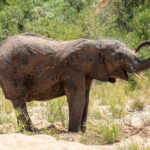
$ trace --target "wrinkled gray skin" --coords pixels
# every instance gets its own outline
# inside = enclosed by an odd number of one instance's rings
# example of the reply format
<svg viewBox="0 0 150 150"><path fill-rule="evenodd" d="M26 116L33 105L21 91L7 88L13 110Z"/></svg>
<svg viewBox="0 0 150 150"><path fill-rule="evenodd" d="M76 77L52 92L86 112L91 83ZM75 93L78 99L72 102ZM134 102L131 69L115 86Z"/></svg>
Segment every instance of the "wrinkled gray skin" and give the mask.
<svg viewBox="0 0 150 150"><path fill-rule="evenodd" d="M46 38L39 35L26 33L10 37L2 42L0 45L0 81L4 94L7 99L10 99L16 111L20 110L17 116L18 124L21 120L25 125L25 129L29 131L34 131L31 120L28 114L26 106L26 102L29 102L33 100L41 101L48 100L65 95L66 95L69 107L69 131L76 132L79 130L85 131L85 125L87 117L89 98L89 93L92 80L96 79L100 81L108 81L113 83L118 78L128 80L128 73L137 72L150 68L150 60L141 61L123 44L117 41L100 41L83 39L71 41L57 41Z"/></svg>

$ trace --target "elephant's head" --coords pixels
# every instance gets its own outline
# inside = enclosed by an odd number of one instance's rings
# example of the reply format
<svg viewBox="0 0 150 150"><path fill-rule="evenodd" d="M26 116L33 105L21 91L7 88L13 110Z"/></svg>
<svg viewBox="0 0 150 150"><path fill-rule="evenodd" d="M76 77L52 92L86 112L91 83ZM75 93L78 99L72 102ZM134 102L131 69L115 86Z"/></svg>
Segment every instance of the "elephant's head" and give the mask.
<svg viewBox="0 0 150 150"><path fill-rule="evenodd" d="M88 76L94 79L97 79L102 81L106 81L115 82L116 78L125 79L123 80L128 80L128 73L132 73L138 77L141 78L143 77L137 74L142 71L150 68L150 59L145 60L143 61L136 57L135 52L126 47L125 45L118 41L109 40L99 41L93 41L89 40L80 44L76 47L74 49L69 58L70 63L73 68L84 73ZM138 46L138 49L142 48L141 47Z"/></svg>

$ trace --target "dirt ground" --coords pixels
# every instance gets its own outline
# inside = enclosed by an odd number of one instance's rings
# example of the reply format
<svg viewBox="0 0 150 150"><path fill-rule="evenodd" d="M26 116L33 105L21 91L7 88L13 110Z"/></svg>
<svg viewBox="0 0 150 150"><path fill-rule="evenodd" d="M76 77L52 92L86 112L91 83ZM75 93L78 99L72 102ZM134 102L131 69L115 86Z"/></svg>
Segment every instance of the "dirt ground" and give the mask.
<svg viewBox="0 0 150 150"><path fill-rule="evenodd" d="M141 146L149 147L150 149L150 105L146 105L142 111L133 111L129 110L125 117L124 117L120 119L116 119L116 122L122 122L120 126L121 126L121 134L123 138L122 138L111 145L90 145L92 144L87 145L80 143L82 134L80 133L68 133L66 128L60 127L59 123L53 124L51 124L43 118L29 110L32 119L36 126L37 127L41 130L45 128L49 129L53 133L57 132L56 136L54 137L47 135L41 134L40 132L36 134L30 135L23 134L19 133L12 133L16 131L15 130L11 124L8 124L0 125L0 129L4 131L4 133L6 133L10 127L11 129L10 134L0 134L0 150L36 150L42 150L40 149L47 150L51 149L56 150L77 150L75 149L82 150L113 150L130 145L131 143L135 143ZM99 109L106 109L109 107L101 106L103 107ZM90 132L86 131L88 132L84 134L88 134ZM40 113L39 110L38 113Z"/></svg>

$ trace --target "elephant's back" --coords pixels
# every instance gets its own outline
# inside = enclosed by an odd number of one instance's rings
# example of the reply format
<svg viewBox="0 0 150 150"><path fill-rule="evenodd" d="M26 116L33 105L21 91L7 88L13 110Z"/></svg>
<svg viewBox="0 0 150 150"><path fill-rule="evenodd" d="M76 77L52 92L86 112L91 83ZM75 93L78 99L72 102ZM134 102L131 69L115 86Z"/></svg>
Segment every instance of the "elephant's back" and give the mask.
<svg viewBox="0 0 150 150"><path fill-rule="evenodd" d="M65 59L65 57L67 57L69 53L71 53L74 48L79 44L85 41L85 39L68 41L59 41L50 39L37 34L27 33L23 34L21 34L10 37L6 39L1 43L0 44L0 64L3 60L3 62L7 62L7 64L19 63L22 64L28 64L32 62L36 62L40 61L42 64L42 60L44 63L44 59L47 63L48 59L50 60L49 62L53 64L56 64Z"/></svg>
<svg viewBox="0 0 150 150"><path fill-rule="evenodd" d="M8 38L6 39L1 43L0 44L0 76L2 72L6 75L4 76L19 76L20 72L22 74L30 73L28 72L34 72L36 73L37 68L41 69L48 66L53 66L53 65L58 63L59 61L58 57L55 55L57 55L55 50L54 49L55 42L49 42L49 40L45 38L45 39L41 37L37 36L32 36L21 34L20 35L16 35Z"/></svg>
<svg viewBox="0 0 150 150"><path fill-rule="evenodd" d="M59 51L60 48L59 48L62 42L60 41L52 40L42 36L35 34L20 34L18 35L17 35L10 37L6 39L0 43L0 54L3 55L10 55L12 53L26 53L24 52L30 49L30 50L34 50L34 53L41 53L46 54L51 53L51 54L56 52Z"/></svg>

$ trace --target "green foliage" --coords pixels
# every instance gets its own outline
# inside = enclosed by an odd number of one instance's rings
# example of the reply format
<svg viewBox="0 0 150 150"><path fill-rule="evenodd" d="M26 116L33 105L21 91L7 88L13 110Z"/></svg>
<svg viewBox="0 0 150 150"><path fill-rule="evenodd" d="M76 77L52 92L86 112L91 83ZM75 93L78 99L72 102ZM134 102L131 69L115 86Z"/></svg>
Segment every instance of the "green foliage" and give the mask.
<svg viewBox="0 0 150 150"><path fill-rule="evenodd" d="M113 15L115 15L116 16L114 21L116 22L117 26L121 27L126 30L128 31L132 30L130 28L129 22L130 23L137 13L138 12L142 12L142 11L145 7L143 6L146 6L147 1L143 0L135 0L137 1L131 0L111 0L113 1L109 1L109 5L108 6L109 8L112 7L112 11Z"/></svg>
<svg viewBox="0 0 150 150"><path fill-rule="evenodd" d="M35 17L36 19L36 12L34 10L35 5L39 2L38 1L30 0L20 1L22 0L7 0L7 3L4 5L3 3L3 9L1 9L0 14L0 30L1 28L0 37L0 41L11 35L17 34L25 31L24 28L25 23L29 21L32 21Z"/></svg>
<svg viewBox="0 0 150 150"><path fill-rule="evenodd" d="M149 35L150 30L149 23L150 18L149 14L150 6L150 2L147 0L142 1L142 0L135 1L131 0L116 0L108 1L108 4L104 8L98 0L47 0L24 0L26 1L18 0L2 0L0 3L0 41L12 35L24 32L33 32L41 34L50 38L61 40L68 40L80 38L90 38L94 39L105 38L114 38L122 41L126 43L130 46L134 48L137 44L143 40L149 39L150 33Z"/></svg>
<svg viewBox="0 0 150 150"><path fill-rule="evenodd" d="M100 12L99 10L100 16L100 21L99 19L100 24L100 28L101 32L99 33L99 37L103 38L107 38L119 40L123 42L128 46L134 49L140 42L144 40L148 40L150 35L149 33L150 27L149 10L150 12L150 2L147 0L140 0L136 1L130 0L111 0L113 1L108 1L108 3L105 7L101 7Z"/></svg>
<svg viewBox="0 0 150 150"><path fill-rule="evenodd" d="M9 36L20 33L25 32L32 32L39 33L48 37L55 39L64 40L75 39L79 38L84 37L84 27L83 23L86 16L82 13L86 8L91 6L91 4L96 1L91 0L85 1L81 0L77 1L65 0L54 0L50 1L38 0L27 0L23 1L19 0L6 0L8 1L3 1L0 3L2 7L1 6L0 13L0 41L1 41Z"/></svg>
<svg viewBox="0 0 150 150"><path fill-rule="evenodd" d="M75 8L78 12L79 12L85 8L86 6L91 4L94 0L67 0L71 7ZM95 1L96 1L97 0L95 0Z"/></svg>
<svg viewBox="0 0 150 150"><path fill-rule="evenodd" d="M145 40L150 39L150 9L146 9L140 13L133 19L131 25L132 23L131 27L132 26L131 28L136 32L140 39Z"/></svg>

